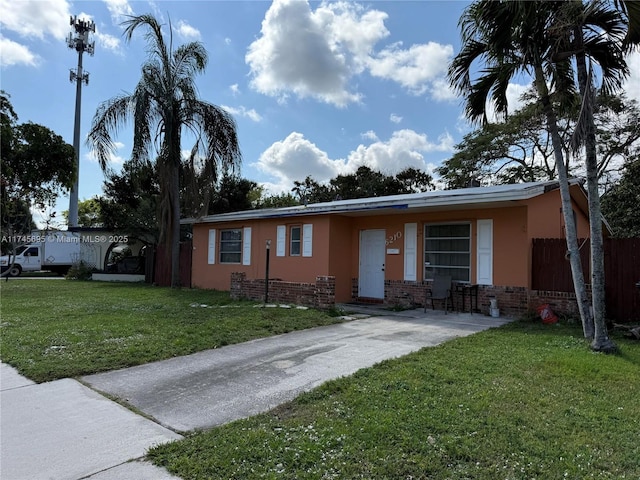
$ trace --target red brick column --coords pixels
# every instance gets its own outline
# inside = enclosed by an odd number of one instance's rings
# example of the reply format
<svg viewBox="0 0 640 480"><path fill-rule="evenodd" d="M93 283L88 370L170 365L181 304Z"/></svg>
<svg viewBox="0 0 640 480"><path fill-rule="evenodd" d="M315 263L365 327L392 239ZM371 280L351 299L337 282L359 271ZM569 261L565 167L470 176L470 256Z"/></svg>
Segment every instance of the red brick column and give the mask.
<svg viewBox="0 0 640 480"><path fill-rule="evenodd" d="M335 307L335 276L316 276L315 300L316 306L321 309L329 309Z"/></svg>
<svg viewBox="0 0 640 480"><path fill-rule="evenodd" d="M235 300L246 298L246 295L243 288L243 284L246 278L246 274L243 272L232 272L231 276L230 297Z"/></svg>

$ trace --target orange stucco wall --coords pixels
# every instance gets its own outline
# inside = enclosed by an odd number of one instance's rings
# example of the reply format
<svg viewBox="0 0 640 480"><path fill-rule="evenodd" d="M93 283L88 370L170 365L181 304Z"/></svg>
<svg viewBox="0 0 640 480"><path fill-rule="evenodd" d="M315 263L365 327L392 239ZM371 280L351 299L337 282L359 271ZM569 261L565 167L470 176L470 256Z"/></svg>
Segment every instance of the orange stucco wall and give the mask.
<svg viewBox="0 0 640 480"><path fill-rule="evenodd" d="M329 275L329 243L326 239L330 238L330 217L309 217L297 219L268 219L255 221L235 222L220 224L195 224L193 230L192 282L194 287L224 290L230 290L230 277L232 272L244 272L249 279L265 278L266 256L266 241L271 239L269 278L297 282L315 282L317 275ZM220 230L240 228L251 227L251 265L219 263L219 242L216 249L216 264L208 264L208 247L209 229L216 228L217 243L220 237ZM313 255L309 257L289 255L290 226L302 225L307 223L313 224ZM276 254L277 225L285 225L287 229L287 238L286 255L280 258Z"/></svg>
<svg viewBox="0 0 640 480"><path fill-rule="evenodd" d="M351 286L353 257L356 256L357 263L357 242L354 246L354 239L352 234L353 228L352 218L335 216L331 218L330 224L329 253L329 275L335 276L336 280L336 300L339 302L348 302L351 298Z"/></svg>
<svg viewBox="0 0 640 480"><path fill-rule="evenodd" d="M424 213L355 218L353 222L354 250L352 257L352 276L358 278L358 235L361 230L374 229L385 229L387 237L387 249L398 250L399 254L386 254L385 271L386 280L402 280L404 276L404 233L405 223L418 223L418 281L423 280L424 272L422 267L424 262L424 225L431 223L456 222L470 222L472 239L471 244L471 281L474 282L476 277L476 238L477 234L476 223L477 219L493 219L493 254L494 266L493 277L495 285L525 286L528 278L528 259L527 255L528 241L526 230L526 207L520 207Z"/></svg>
<svg viewBox="0 0 640 480"><path fill-rule="evenodd" d="M270 278L294 282L315 282L317 276L330 275L336 277L336 302L345 302L351 300L352 278L359 278L359 253L360 231L372 229L383 229L386 235L385 280L404 280L404 235L406 223L417 223L417 281L424 281L424 226L430 223L467 222L471 223L471 281L475 283L477 272L477 219L493 219L493 284L497 286L530 287L531 238L556 238L564 236L564 224L560 210L559 190L555 190L526 201L515 202L506 207L414 213L397 212L393 214L362 216L324 215L281 219L266 219L220 224L195 224L193 230L193 248L192 283L195 287L229 290L231 272L244 272L249 280L265 278L265 242L271 239L270 264ZM218 243L220 229L252 227L251 265L233 264L220 264L217 257L215 265L207 264L209 228L216 228ZM313 223L313 257L289 256L290 226ZM288 228L286 254L283 258L276 255L276 230L278 225L284 225ZM575 206L579 237L588 237L588 220L579 201Z"/></svg>
<svg viewBox="0 0 640 480"><path fill-rule="evenodd" d="M544 195L531 199L527 202L529 207L528 226L529 238L564 238L565 232L564 227L564 223L559 190L554 190ZM572 205L577 222L577 228L578 238L584 238L589 237L589 221L587 216L581 207L574 201ZM580 192L575 192L576 195Z"/></svg>

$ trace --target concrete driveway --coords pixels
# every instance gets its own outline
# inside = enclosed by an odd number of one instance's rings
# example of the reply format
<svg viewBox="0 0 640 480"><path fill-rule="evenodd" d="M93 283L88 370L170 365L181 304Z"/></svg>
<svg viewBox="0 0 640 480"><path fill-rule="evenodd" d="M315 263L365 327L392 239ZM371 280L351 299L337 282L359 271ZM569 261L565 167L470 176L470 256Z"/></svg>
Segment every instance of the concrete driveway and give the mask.
<svg viewBox="0 0 640 480"><path fill-rule="evenodd" d="M351 374L362 368L458 337L469 335L505 323L510 320L479 315L455 314L429 311L424 315L421 310L413 310L363 319L290 333L131 368L83 377L82 381L97 391L112 395L150 416L162 425L176 432L183 432L211 427L266 411L328 380Z"/></svg>

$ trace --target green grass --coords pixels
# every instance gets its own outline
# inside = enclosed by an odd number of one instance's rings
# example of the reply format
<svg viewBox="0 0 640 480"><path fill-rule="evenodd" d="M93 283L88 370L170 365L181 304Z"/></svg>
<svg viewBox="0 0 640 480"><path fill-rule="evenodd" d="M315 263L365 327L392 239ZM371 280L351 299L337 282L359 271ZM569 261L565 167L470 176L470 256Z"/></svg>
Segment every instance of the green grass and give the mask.
<svg viewBox="0 0 640 480"><path fill-rule="evenodd" d="M278 479L519 479L640 479L640 346L629 339L615 338L622 351L619 355L608 356L591 352L577 327L565 325L546 326L521 322L462 338L394 360L387 361L349 377L330 382L269 413L236 422L205 432L200 432L178 442L155 447L148 453L151 460L186 480L263 478Z"/></svg>
<svg viewBox="0 0 640 480"><path fill-rule="evenodd" d="M173 290L149 285L58 280L12 280L0 283L1 307L1 341L0 358L36 382L77 376L136 365L286 332L339 322L340 320L320 311L277 308L255 308L256 302L231 302L228 293L202 290Z"/></svg>

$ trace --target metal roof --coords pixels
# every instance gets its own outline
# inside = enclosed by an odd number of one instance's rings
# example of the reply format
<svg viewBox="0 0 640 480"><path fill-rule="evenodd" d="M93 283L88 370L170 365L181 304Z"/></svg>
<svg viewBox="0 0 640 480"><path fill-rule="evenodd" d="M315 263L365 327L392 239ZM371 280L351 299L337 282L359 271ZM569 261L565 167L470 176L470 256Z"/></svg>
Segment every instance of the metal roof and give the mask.
<svg viewBox="0 0 640 480"><path fill-rule="evenodd" d="M211 215L198 218L182 219L181 224L205 223L216 223L245 220L333 214L357 216L397 212L403 210L419 211L457 209L471 207L497 206L501 204L530 199L558 188L558 181L538 182L467 188L451 190L439 190L419 193L334 201L289 207L251 210ZM570 185L582 185L582 179L570 179Z"/></svg>

